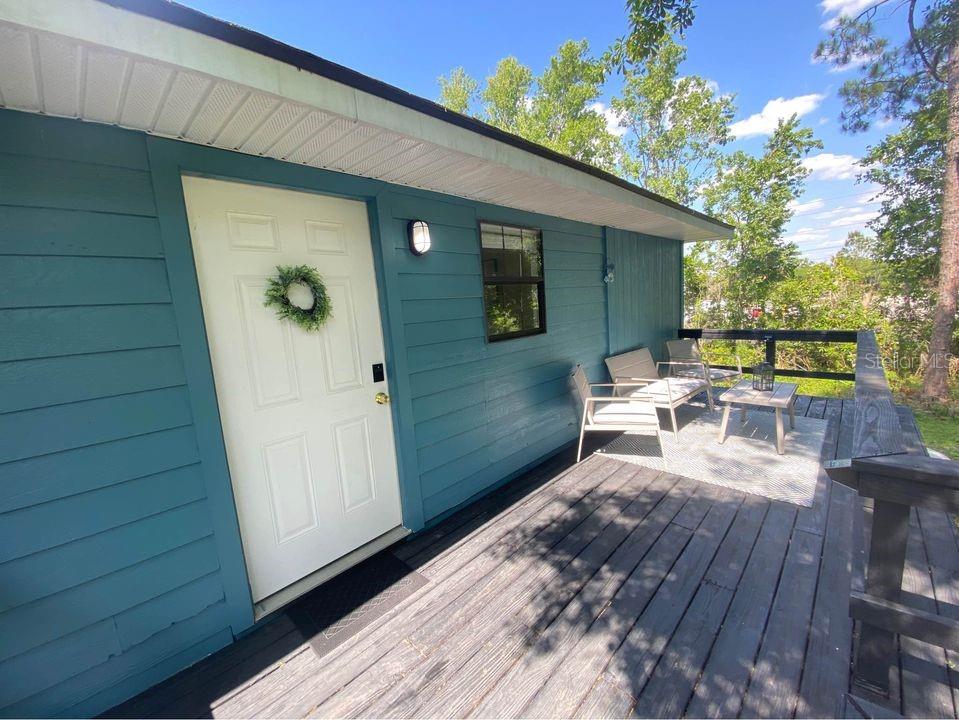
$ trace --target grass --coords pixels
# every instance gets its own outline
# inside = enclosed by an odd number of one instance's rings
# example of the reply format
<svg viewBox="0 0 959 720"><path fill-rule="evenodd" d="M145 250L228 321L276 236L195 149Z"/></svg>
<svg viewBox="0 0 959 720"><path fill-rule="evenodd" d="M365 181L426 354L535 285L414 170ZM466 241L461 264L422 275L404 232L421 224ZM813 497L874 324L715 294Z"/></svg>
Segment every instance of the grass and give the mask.
<svg viewBox="0 0 959 720"><path fill-rule="evenodd" d="M959 416L949 409L942 410L913 408L915 416L924 440L928 447L939 451L954 459L959 459Z"/></svg>
<svg viewBox="0 0 959 720"><path fill-rule="evenodd" d="M844 381L804 378L800 378L782 377L783 382L784 381L797 383L799 394L821 397L852 398L854 394L854 383L850 381Z"/></svg>
<svg viewBox="0 0 959 720"><path fill-rule="evenodd" d="M959 383L954 382L950 389L950 398L945 401L930 401L922 398L920 394L921 384L919 378L890 376L897 401L908 406L912 409L924 440L928 447L943 453L954 459L959 459Z"/></svg>

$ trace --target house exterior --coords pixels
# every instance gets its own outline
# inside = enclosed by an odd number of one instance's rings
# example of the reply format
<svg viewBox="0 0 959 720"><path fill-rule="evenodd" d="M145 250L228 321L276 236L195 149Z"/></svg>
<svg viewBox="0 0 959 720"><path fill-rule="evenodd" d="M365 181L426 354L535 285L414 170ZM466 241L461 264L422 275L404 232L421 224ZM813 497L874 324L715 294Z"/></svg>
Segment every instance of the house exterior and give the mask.
<svg viewBox="0 0 959 720"><path fill-rule="evenodd" d="M489 492L570 443L579 430L567 380L576 362L600 378L606 355L645 344L657 352L682 323L682 242L727 237L730 227L579 163L267 38L159 0L0 0L0 571L0 715L95 715L232 642L272 611L347 566ZM332 306L332 318L314 334L277 317L264 303L266 284L278 266L308 265L323 277ZM427 223L431 249L417 256L408 239L411 221Z"/></svg>

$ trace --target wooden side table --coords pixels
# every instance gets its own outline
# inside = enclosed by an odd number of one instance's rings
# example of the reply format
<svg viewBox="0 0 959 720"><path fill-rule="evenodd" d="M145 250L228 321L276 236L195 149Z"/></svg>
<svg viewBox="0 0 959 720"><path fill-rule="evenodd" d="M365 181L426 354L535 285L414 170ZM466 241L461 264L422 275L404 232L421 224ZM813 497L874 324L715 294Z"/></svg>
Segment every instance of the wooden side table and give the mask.
<svg viewBox="0 0 959 720"><path fill-rule="evenodd" d="M778 455L784 454L785 442L782 412L788 409L791 429L795 428L795 413L794 406L798 387L797 383L775 382L772 391L761 391L753 389L751 380L743 380L724 392L720 399L725 405L718 440L722 444L725 440L730 412L734 404L741 405L741 420L745 422L747 406L769 407L774 409L776 424L776 443Z"/></svg>

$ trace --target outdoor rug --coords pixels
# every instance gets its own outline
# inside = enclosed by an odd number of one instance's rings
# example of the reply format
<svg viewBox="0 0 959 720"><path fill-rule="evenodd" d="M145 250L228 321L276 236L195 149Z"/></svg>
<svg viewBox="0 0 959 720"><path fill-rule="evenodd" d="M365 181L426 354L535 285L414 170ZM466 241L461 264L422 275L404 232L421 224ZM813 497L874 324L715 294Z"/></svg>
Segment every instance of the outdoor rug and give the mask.
<svg viewBox="0 0 959 720"><path fill-rule="evenodd" d="M427 578L416 572L387 550L377 554L330 580L299 599L290 610L290 615L300 632L308 641L317 656L322 657L390 610L427 583Z"/></svg>
<svg viewBox="0 0 959 720"><path fill-rule="evenodd" d="M785 455L777 455L775 444L775 417L773 412L756 409L749 412L745 423L740 422L739 408L734 408L730 416L725 444L717 442L723 408L717 403L716 411L710 412L703 406L688 404L676 409L680 438L675 441L668 418L660 417L666 471L689 478L808 507L812 505L821 459L821 452L828 421L797 416L795 429L789 430L788 416L784 414L785 435ZM655 436L627 434L618 437L596 452L622 461L656 469L664 469L663 458Z"/></svg>

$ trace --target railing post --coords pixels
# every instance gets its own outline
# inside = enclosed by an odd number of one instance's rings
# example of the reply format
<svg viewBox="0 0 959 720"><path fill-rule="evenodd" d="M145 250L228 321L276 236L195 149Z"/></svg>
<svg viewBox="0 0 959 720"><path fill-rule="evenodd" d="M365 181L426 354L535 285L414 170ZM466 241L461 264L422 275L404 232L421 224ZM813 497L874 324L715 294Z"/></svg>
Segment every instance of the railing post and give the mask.
<svg viewBox="0 0 959 720"><path fill-rule="evenodd" d="M765 348L765 362L775 367L776 363L776 339L771 335L764 336Z"/></svg>
<svg viewBox="0 0 959 720"><path fill-rule="evenodd" d="M877 499L874 506L869 557L866 580L866 593L895 602L900 600L908 538L910 509L908 505ZM890 687L890 670L896 658L895 633L863 622L860 631L860 637L854 669L854 684L866 690L888 698Z"/></svg>

